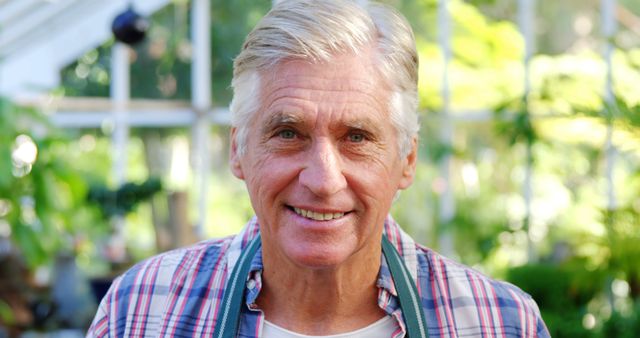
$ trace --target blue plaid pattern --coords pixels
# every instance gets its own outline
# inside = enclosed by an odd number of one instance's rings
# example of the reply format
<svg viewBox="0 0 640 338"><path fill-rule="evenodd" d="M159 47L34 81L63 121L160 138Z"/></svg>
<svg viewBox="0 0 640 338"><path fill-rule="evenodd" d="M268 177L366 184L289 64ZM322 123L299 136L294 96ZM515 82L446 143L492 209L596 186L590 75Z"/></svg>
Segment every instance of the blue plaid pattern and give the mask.
<svg viewBox="0 0 640 338"><path fill-rule="evenodd" d="M136 265L114 281L101 303L86 337L207 337L212 335L224 292L225 283L242 250L259 233L259 225L255 216L238 235L221 239L208 240L189 247L158 255ZM443 257L431 250L415 243L396 223L392 218L388 216L383 230L403 258L417 285L426 317L429 337L550 337L536 304L530 296L511 284L493 280L474 270ZM264 316L255 303L262 286L262 256L259 250L252 262L252 267L246 283L246 306L242 309L238 337L260 337L264 323ZM398 327L392 338L404 337L406 333L395 287L383 255L377 283L378 289L378 304L386 313L394 318Z"/></svg>

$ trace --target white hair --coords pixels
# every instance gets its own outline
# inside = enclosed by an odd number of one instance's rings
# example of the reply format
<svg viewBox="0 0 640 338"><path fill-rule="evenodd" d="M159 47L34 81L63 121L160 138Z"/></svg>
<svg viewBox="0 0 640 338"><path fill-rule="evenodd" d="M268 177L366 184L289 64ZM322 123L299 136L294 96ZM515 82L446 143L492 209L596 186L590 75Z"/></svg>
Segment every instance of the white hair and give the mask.
<svg viewBox="0 0 640 338"><path fill-rule="evenodd" d="M236 142L240 155L245 151L248 127L260 104L260 71L265 71L284 60L301 59L316 63L330 61L332 56L347 52L358 54L368 47L373 46L375 51L375 62L380 70L380 74L392 90L389 105L391 121L397 132L399 152L404 157L411 151L413 139L418 135L419 125L417 110L418 98L417 92L418 60L413 33L407 21L395 10L382 4L367 1L341 0L279 0L247 37L242 50L234 62L234 73L232 83L234 94L230 107L232 124L236 129Z"/></svg>

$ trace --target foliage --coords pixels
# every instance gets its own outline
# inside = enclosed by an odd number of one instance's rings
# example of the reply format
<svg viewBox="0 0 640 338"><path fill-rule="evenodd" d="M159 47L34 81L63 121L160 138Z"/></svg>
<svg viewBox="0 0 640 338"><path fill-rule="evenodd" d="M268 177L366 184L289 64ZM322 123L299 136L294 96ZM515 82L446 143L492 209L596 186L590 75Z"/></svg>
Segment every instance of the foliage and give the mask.
<svg viewBox="0 0 640 338"><path fill-rule="evenodd" d="M134 210L137 204L150 198L156 193L162 190L162 186L160 180L156 178L151 178L140 184L137 184L132 182L128 182L122 185L118 188L114 190L102 185L98 186L91 186L87 196L87 200L98 205L105 220L115 216L122 216Z"/></svg>
<svg viewBox="0 0 640 338"><path fill-rule="evenodd" d="M97 219L96 210L85 205L85 198L88 188L85 178L65 158L63 144L70 139L49 125L47 121L37 110L15 106L5 99L0 98L0 225L3 236L9 236L31 267L49 263L56 253L62 250L74 251L82 239L91 237L105 230L106 225Z"/></svg>
<svg viewBox="0 0 640 338"><path fill-rule="evenodd" d="M630 291L633 298L640 299L640 265L637 263L640 262L640 233L639 229L640 225L640 207L622 207L615 210L609 210L603 211L604 223L606 225L607 233L603 247L607 248L607 264L605 265L613 276L618 276L626 279L630 286Z"/></svg>
<svg viewBox="0 0 640 338"><path fill-rule="evenodd" d="M640 330L640 302L635 302L633 310L626 314L618 312L614 312L610 318L604 323L602 331L604 337L629 338L636 338Z"/></svg>
<svg viewBox="0 0 640 338"><path fill-rule="evenodd" d="M552 264L537 264L533 265L527 265L510 269L507 275L507 279L527 292L537 301L552 337L592 337L593 333L583 327L582 323L588 302L600 292L605 279L603 271L594 272L585 270L582 266L575 264L556 265Z"/></svg>
<svg viewBox="0 0 640 338"><path fill-rule="evenodd" d="M605 102L603 109L578 108L576 112L577 115L581 115L598 118L602 118L607 124L614 124L617 128L626 129L637 132L640 131L640 100L634 105L629 104L623 97L615 96L611 102Z"/></svg>
<svg viewBox="0 0 640 338"><path fill-rule="evenodd" d="M12 325L15 321L11 308L8 304L1 299L0 300L0 322L8 325Z"/></svg>
<svg viewBox="0 0 640 338"><path fill-rule="evenodd" d="M605 271L587 271L577 261L563 264L553 264L549 263L533 264L511 268L507 274L507 280L521 287L536 299L540 307L545 310L558 312L563 310L584 308L595 295L601 291L601 287L605 280Z"/></svg>
<svg viewBox="0 0 640 338"><path fill-rule="evenodd" d="M494 114L496 118L496 132L508 141L509 145L514 146L517 142L522 142L529 146L533 144L538 138L532 122L530 113L527 106L527 98L504 102L494 108Z"/></svg>

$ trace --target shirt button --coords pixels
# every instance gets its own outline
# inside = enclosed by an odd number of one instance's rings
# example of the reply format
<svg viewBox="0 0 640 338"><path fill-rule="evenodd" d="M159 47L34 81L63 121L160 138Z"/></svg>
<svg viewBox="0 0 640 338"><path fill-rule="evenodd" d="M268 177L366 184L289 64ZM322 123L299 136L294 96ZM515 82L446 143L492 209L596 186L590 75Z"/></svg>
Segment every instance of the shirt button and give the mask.
<svg viewBox="0 0 640 338"><path fill-rule="evenodd" d="M256 282L252 279L253 280L249 280L246 285L249 290L253 290L256 286Z"/></svg>

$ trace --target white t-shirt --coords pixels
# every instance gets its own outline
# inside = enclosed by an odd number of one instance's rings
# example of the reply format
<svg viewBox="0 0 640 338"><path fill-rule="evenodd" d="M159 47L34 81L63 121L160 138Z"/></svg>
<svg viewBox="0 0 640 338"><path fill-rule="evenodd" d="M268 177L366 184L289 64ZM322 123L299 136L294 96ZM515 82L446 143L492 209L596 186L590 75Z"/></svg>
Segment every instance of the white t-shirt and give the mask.
<svg viewBox="0 0 640 338"><path fill-rule="evenodd" d="M386 316L381 319L363 328L350 332L332 335L320 336L314 336L299 334L285 329L265 320L265 324L263 328L262 337L265 338L390 338L395 331L397 330L398 326L397 322L390 316Z"/></svg>

